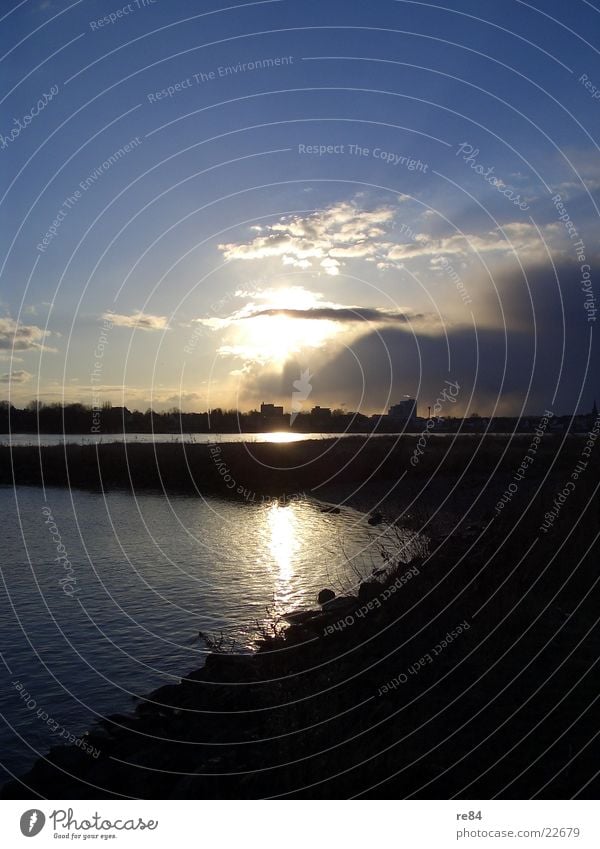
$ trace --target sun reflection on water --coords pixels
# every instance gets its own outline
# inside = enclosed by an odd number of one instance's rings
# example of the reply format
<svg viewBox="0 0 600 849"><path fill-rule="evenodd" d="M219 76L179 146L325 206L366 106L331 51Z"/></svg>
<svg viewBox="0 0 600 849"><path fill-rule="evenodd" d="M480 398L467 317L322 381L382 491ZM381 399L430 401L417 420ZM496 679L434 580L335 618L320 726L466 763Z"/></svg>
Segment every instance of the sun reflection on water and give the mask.
<svg viewBox="0 0 600 849"><path fill-rule="evenodd" d="M277 431L268 434L266 439L263 441L274 443L280 443L282 444L300 441L306 438L306 434L300 433L295 433L283 431Z"/></svg>
<svg viewBox="0 0 600 849"><path fill-rule="evenodd" d="M293 560L295 554L300 550L300 542L298 538L298 519L295 509L295 505L282 506L275 501L267 510L267 521L269 536L269 550L273 558L277 573L276 577L277 589L275 594L278 601L282 601L289 597L293 591L292 581L294 574Z"/></svg>

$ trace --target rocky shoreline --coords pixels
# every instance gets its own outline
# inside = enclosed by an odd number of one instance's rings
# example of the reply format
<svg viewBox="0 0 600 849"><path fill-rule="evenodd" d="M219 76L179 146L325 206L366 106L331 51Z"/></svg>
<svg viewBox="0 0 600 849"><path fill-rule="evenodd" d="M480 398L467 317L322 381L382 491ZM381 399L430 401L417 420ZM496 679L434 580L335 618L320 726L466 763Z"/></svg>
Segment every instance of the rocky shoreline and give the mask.
<svg viewBox="0 0 600 849"><path fill-rule="evenodd" d="M482 772L482 765L502 760L512 742L529 733L541 716L547 719L529 742L532 746L556 740L559 756L586 739L590 724L585 718L564 741L561 737L566 719L562 709L548 715L548 696L523 702L522 682L516 680L524 660L498 661L510 648L516 634L526 633L539 607L551 597L557 569L538 583L549 553L539 549L510 582L521 545L494 557L499 537L481 538L475 547L470 536L454 532L427 556L405 563L391 563L383 576L361 582L357 595L340 598L324 587L313 610L290 611L285 622L264 635L253 654L210 653L203 668L185 675L179 684L164 685L137 702L132 713L107 716L83 738L101 754L94 760L74 746L56 746L23 777L4 786L2 798L258 798L288 796L295 798L347 798L358 793L378 797L377 787L384 781L384 795L448 798L465 784L465 798L487 798L529 766L532 750L518 746L498 771ZM587 629L599 595L595 592L577 620L565 622L561 607L552 606L522 647L529 657L558 632L553 651L564 652ZM583 650L562 667L549 692L561 692L573 675L582 675L591 656ZM529 667L525 689L540 686L555 672L551 653ZM584 560L573 591L574 600L593 579L594 559ZM562 772L547 793L563 798L574 785L575 775ZM577 776L598 769L592 750L582 752ZM526 779L514 781L505 797L528 798ZM533 584L538 589L527 607L518 603ZM517 709L506 734L494 734ZM502 617L510 617L510 628L495 629ZM479 753L456 763L460 754L474 749ZM593 781L586 792L592 797L598 788ZM485 616L476 613L487 604ZM585 693L594 691L590 680Z"/></svg>
<svg viewBox="0 0 600 849"><path fill-rule="evenodd" d="M405 564L391 554L382 570L360 583L356 595L339 598L327 587L321 591L312 610L289 611L284 622L270 622L252 654L232 654L215 647L202 667L136 701L131 713L108 715L83 737L100 756L91 759L80 746L56 746L24 776L4 786L2 798L294 798L405 797L432 798L528 798L536 791L543 798L566 798L581 790L580 799L598 796L595 710L588 710L597 696L594 675L588 674L599 657L590 635L596 623L600 596L596 547L589 544L600 532L600 505L596 466L566 502L552 536L537 530L565 472L559 464L536 496L522 488L523 498L495 517L487 499L476 522L467 510L458 524L453 516L442 532L432 532L429 549ZM477 478L465 478L465 498L478 488Z"/></svg>
<svg viewBox="0 0 600 849"><path fill-rule="evenodd" d="M345 666L340 656L359 650L365 635L393 625L397 600L421 575L419 562L391 564L382 580L372 578L359 584L357 596L337 596L330 588L320 591L315 609L290 611L275 632L259 640L254 654L209 653L203 667L184 676L179 684L165 685L138 701L132 714L115 714L107 717L81 739L101 755L91 760L79 746L55 746L23 779L8 783L2 791L2 798L20 798L31 795L71 798L101 797L118 798L137 796L144 798L201 796L206 798L243 794L252 774L257 781L258 795L273 795L272 775L266 782L253 769L258 755L262 764L277 757L282 750L271 742L279 738L284 752L293 738L309 718L317 718L325 708L322 689L337 688L335 669ZM317 721L327 725L333 719L323 716ZM373 683L385 677L383 671L374 676ZM313 701L307 714L301 705ZM165 788L164 771L172 775ZM290 766L289 777L297 771ZM323 670L311 676L316 667Z"/></svg>

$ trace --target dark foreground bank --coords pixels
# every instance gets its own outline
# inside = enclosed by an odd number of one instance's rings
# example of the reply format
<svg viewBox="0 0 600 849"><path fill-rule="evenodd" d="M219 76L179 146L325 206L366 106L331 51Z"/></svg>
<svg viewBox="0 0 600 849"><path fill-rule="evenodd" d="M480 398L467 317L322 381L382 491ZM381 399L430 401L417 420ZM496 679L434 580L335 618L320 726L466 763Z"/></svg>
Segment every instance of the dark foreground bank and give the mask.
<svg viewBox="0 0 600 849"><path fill-rule="evenodd" d="M213 445L170 443L144 444L107 443L98 445L0 446L0 484L66 486L98 490L115 488L218 493L247 500L254 494L279 495L326 489L336 485L374 484L379 481L390 481L399 489L410 487L413 481L429 483L444 475L458 481L466 477L471 484L476 477L493 485L495 492L504 477L513 474L533 444L535 436L530 434L511 437L495 435L446 436L442 438L412 436L310 440L296 443L226 443ZM586 436L546 434L535 446L535 462L521 488L550 468L553 474L569 471L585 444Z"/></svg>
<svg viewBox="0 0 600 849"><path fill-rule="evenodd" d="M550 798L596 798L599 792L598 639L599 580L597 543L600 524L597 465L591 466L562 500L567 472L578 455L579 446L564 467L561 459L552 470L540 465L525 499L521 489L499 514L490 503L478 524L461 525L432 541L430 554L407 564L381 563L387 570L362 582L356 597L331 600L323 593L313 611L297 611L284 622L270 622L255 654L239 656L215 649L202 669L187 673L179 684L164 686L132 705L131 714L108 716L86 735L86 743L101 754L91 757L80 746L57 746L26 775L4 787L3 798L255 798L282 796L317 798L377 797ZM562 506L547 531L540 530L555 502Z"/></svg>

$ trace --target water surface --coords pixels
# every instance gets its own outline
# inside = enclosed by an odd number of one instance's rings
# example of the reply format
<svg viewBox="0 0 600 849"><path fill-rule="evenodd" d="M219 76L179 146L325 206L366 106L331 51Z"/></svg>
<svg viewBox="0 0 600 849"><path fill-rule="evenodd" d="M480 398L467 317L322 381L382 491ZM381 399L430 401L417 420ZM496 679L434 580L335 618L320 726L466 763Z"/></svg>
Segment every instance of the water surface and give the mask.
<svg viewBox="0 0 600 849"><path fill-rule="evenodd" d="M285 612L300 607L315 607L318 590L329 586L339 593L356 592L358 577L382 565L378 547L384 529L369 527L364 516L347 508L338 515L322 513L322 506L312 501L238 503L214 498L119 493L99 494L48 488L26 487L0 489L2 564L0 591L0 649L3 656L1 696L0 759L9 770L21 774L39 753L62 741L37 714L42 711L71 733L80 734L100 716L133 709L133 699L165 683L177 682L182 675L202 665L208 647L197 633L208 633L241 651L250 651L260 633ZM14 686L19 681L37 706L29 709Z"/></svg>

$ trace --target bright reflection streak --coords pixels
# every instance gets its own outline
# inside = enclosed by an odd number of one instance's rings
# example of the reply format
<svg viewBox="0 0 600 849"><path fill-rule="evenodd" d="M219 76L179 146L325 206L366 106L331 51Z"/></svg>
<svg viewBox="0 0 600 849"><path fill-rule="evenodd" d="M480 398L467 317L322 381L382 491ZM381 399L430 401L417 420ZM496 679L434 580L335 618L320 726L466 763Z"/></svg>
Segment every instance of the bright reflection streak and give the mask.
<svg viewBox="0 0 600 849"><path fill-rule="evenodd" d="M274 432L269 434L265 441L275 443L288 443L302 440L306 438L306 434L285 432Z"/></svg>
<svg viewBox="0 0 600 849"><path fill-rule="evenodd" d="M299 550L300 546L297 536L297 518L295 514L293 505L283 507L274 502L268 510L267 515L267 520L270 533L269 548L272 556L278 568L279 574L280 589L287 595L292 590L291 581L293 572L292 561L294 554Z"/></svg>

